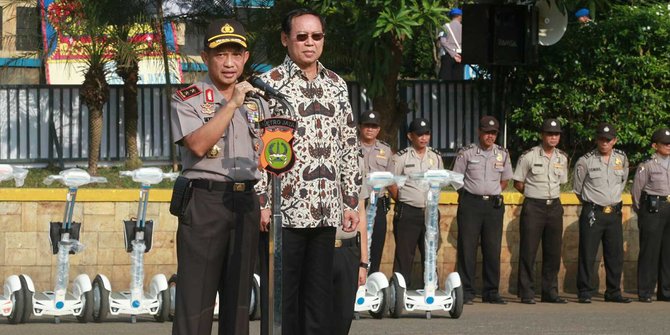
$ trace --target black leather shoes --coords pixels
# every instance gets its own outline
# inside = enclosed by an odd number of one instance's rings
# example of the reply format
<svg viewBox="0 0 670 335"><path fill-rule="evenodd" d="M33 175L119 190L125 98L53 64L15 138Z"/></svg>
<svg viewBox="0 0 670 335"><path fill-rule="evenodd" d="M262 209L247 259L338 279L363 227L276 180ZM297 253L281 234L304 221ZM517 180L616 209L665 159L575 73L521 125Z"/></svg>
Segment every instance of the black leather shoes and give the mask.
<svg viewBox="0 0 670 335"><path fill-rule="evenodd" d="M650 297L639 297L639 301L645 303L650 303L652 302L652 298Z"/></svg>
<svg viewBox="0 0 670 335"><path fill-rule="evenodd" d="M507 301L502 298L499 296L494 296L486 299L483 298L482 300L484 303L497 304L503 304L501 305L507 304Z"/></svg>
<svg viewBox="0 0 670 335"><path fill-rule="evenodd" d="M578 302L584 304L588 304L592 303L592 301L590 297L579 297L578 300Z"/></svg>
<svg viewBox="0 0 670 335"><path fill-rule="evenodd" d="M542 302L547 303L566 304L567 302L567 300L563 298L557 296L557 297L550 298L546 299L542 299Z"/></svg>
<svg viewBox="0 0 670 335"><path fill-rule="evenodd" d="M603 299L607 302L626 303L630 303L633 301L629 298L627 298L620 295L612 297L606 297Z"/></svg>
<svg viewBox="0 0 670 335"><path fill-rule="evenodd" d="M526 304L536 304L536 302L534 298L522 298L521 301L521 303Z"/></svg>

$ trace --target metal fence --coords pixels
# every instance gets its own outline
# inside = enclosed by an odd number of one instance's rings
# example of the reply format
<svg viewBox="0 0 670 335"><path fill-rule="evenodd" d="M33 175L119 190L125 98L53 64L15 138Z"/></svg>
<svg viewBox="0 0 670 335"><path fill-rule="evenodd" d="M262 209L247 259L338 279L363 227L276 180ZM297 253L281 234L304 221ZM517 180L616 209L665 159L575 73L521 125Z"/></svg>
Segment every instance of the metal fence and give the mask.
<svg viewBox="0 0 670 335"><path fill-rule="evenodd" d="M0 162L18 164L44 164L56 161L72 163L86 161L88 156L88 110L79 97L79 86L37 85L0 86ZM445 82L441 81L403 81L399 83L398 96L401 103L406 103L409 111L405 125L416 117L425 117L433 121L432 146L440 149L448 156L452 155L458 148L476 139L477 121L481 115L494 113L490 81ZM169 107L165 102L163 85L144 85L139 87L138 100L138 147L142 160L158 163L169 163L175 146L170 143ZM125 148L122 86L112 86L109 100L103 110L103 129L100 162L105 163L121 162L126 155ZM364 88L354 82L349 84L350 98L353 110L357 115L371 108L371 100L366 96ZM406 147L405 129L400 129L398 141L399 147Z"/></svg>

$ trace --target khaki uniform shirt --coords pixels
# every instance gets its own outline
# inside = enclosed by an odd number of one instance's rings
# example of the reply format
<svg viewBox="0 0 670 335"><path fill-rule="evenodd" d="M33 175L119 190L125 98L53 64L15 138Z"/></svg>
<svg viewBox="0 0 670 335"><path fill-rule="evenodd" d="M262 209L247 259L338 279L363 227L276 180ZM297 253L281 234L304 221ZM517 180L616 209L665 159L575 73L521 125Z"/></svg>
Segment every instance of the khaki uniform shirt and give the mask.
<svg viewBox="0 0 670 335"><path fill-rule="evenodd" d="M341 225L344 210L358 210L359 193L362 181L358 160L358 156L360 151L356 125L349 100L347 85L343 79L317 61L317 77L309 80L300 68L287 56L282 64L263 74L260 79L287 96L288 103L293 107L295 114L290 114L289 110L274 99L269 100L272 116L282 116L297 120L297 128L294 134L293 146L296 159L293 168L282 175L282 199L281 203L282 223L284 227L295 228L337 227ZM270 183L267 183L267 196L271 199Z"/></svg>
<svg viewBox="0 0 670 335"><path fill-rule="evenodd" d="M256 180L261 179L261 174L258 169L258 160L262 144L259 136L257 122L267 114L268 108L267 103L259 98L247 98L243 107L237 108L228 127L214 147L203 157L198 157L182 145L183 138L208 122L226 103L225 99L211 81L210 77L206 74L201 80L186 88L178 91L172 96L172 123L171 127L176 144L180 145L183 175L191 179L208 179L218 181L233 181Z"/></svg>
<svg viewBox="0 0 670 335"><path fill-rule="evenodd" d="M440 153L436 150L428 147L423 157L419 156L413 147L409 147L395 154L392 158L388 170L396 176L404 175L409 176L413 174L425 172L429 170L439 170L444 168ZM421 208L426 208L426 198L429 185L422 185L418 180L412 180L408 178L403 186L398 188L398 200L411 206Z"/></svg>
<svg viewBox="0 0 670 335"><path fill-rule="evenodd" d="M453 171L464 175L464 183L463 187L467 192L477 195L498 195L502 192L500 182L511 179L513 175L510 158L507 150L499 145L495 144L488 150L483 150L480 145L474 143L461 149L458 154L454 166Z"/></svg>
<svg viewBox="0 0 670 335"><path fill-rule="evenodd" d="M622 195L628 176L628 171L629 163L626 155L622 150L615 149L610 155L609 162L605 162L602 155L596 149L579 158L575 166L573 185L573 189L576 195L584 201L590 202L602 206L606 206L618 204L621 200Z"/></svg>
<svg viewBox="0 0 670 335"><path fill-rule="evenodd" d="M635 211L639 210L642 192L652 195L666 196L670 195L670 170L662 163L662 159L657 153L651 159L639 165L635 175L631 192L633 207Z"/></svg>
<svg viewBox="0 0 670 335"><path fill-rule="evenodd" d="M368 171L370 172L387 171L392 155L391 147L383 141L376 140L373 146L367 146L361 143L361 148L363 156L362 162ZM383 188L378 196L380 197L386 195L386 188Z"/></svg>
<svg viewBox="0 0 670 335"><path fill-rule="evenodd" d="M546 155L540 144L523 153L519 159L513 177L513 179L524 183L524 196L528 198L541 199L555 199L560 197L560 185L568 182L568 159L566 154L562 150L555 148L551 158Z"/></svg>

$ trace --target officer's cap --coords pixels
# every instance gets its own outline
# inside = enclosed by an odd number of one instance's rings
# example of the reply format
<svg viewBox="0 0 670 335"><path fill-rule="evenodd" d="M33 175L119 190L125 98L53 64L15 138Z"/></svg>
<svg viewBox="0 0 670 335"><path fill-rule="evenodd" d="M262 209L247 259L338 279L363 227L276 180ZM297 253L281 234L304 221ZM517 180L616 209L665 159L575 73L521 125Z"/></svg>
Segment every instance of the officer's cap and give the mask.
<svg viewBox="0 0 670 335"><path fill-rule="evenodd" d="M450 10L449 15L450 18L457 16L462 16L463 14L462 10L459 8L454 8Z"/></svg>
<svg viewBox="0 0 670 335"><path fill-rule="evenodd" d="M604 138L608 140L612 140L612 139L616 138L616 131L615 127L611 124L609 123L603 122L598 125L596 130L596 134L598 138Z"/></svg>
<svg viewBox="0 0 670 335"><path fill-rule="evenodd" d="M561 133L562 131L560 123L558 119L554 118L547 118L549 119L545 119L542 126L541 131L547 133Z"/></svg>
<svg viewBox="0 0 670 335"><path fill-rule="evenodd" d="M657 143L666 144L670 143L670 129L668 128L663 128L656 130L652 135L652 143Z"/></svg>
<svg viewBox="0 0 670 335"><path fill-rule="evenodd" d="M234 43L247 48L247 44L246 31L243 25L237 21L232 19L219 19L210 23L207 29L204 42L205 49L213 49L225 43Z"/></svg>
<svg viewBox="0 0 670 335"><path fill-rule="evenodd" d="M423 118L417 118L412 121L409 126L409 132L413 133L419 136L429 133L430 133L430 123L427 119Z"/></svg>
<svg viewBox="0 0 670 335"><path fill-rule="evenodd" d="M479 128L480 130L485 132L494 131L498 131L499 129L499 123L498 121L495 117L488 115L481 117L479 123Z"/></svg>
<svg viewBox="0 0 670 335"><path fill-rule="evenodd" d="M367 111L369 112L365 112L360 116L359 123L362 124L371 124L379 126L380 124L380 116L378 112L374 111Z"/></svg>
<svg viewBox="0 0 670 335"><path fill-rule="evenodd" d="M577 18L585 16L589 16L590 12L589 9L585 8L581 8L575 12L575 17Z"/></svg>

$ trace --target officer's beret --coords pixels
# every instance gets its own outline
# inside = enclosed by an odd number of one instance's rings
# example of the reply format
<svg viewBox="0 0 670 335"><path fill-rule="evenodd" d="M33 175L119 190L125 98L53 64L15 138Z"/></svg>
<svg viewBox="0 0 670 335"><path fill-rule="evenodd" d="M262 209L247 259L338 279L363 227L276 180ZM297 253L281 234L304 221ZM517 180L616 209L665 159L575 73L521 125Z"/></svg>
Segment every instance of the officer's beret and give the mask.
<svg viewBox="0 0 670 335"><path fill-rule="evenodd" d="M360 116L359 123L362 124L367 124L380 125L380 116L378 112L374 111L367 111L369 112L365 112Z"/></svg>
<svg viewBox="0 0 670 335"><path fill-rule="evenodd" d="M668 128L663 128L656 130L652 135L652 143L657 143L666 144L670 143L670 129Z"/></svg>
<svg viewBox="0 0 670 335"><path fill-rule="evenodd" d="M611 124L609 123L603 122L598 125L596 130L596 134L598 138L604 138L608 140L611 140L616 137L616 131L615 127Z"/></svg>
<svg viewBox="0 0 670 335"><path fill-rule="evenodd" d="M575 17L577 18L585 16L589 16L590 12L587 8L581 8L575 12Z"/></svg>
<svg viewBox="0 0 670 335"><path fill-rule="evenodd" d="M417 118L412 121L409 126L409 132L413 133L419 136L429 133L430 133L430 123L427 119L423 118Z"/></svg>
<svg viewBox="0 0 670 335"><path fill-rule="evenodd" d="M243 25L237 21L232 19L219 19L210 23L206 31L204 43L205 49L213 49L225 43L235 43L247 48L247 42L246 31Z"/></svg>
<svg viewBox="0 0 670 335"><path fill-rule="evenodd" d="M542 126L541 131L547 133L561 133L562 131L560 123L558 119L552 118L547 118L549 119L545 119Z"/></svg>
<svg viewBox="0 0 670 335"><path fill-rule="evenodd" d="M497 119L493 116L487 115L482 117L481 116L479 123L479 129L486 132L491 131L498 131L499 129L499 123Z"/></svg>

